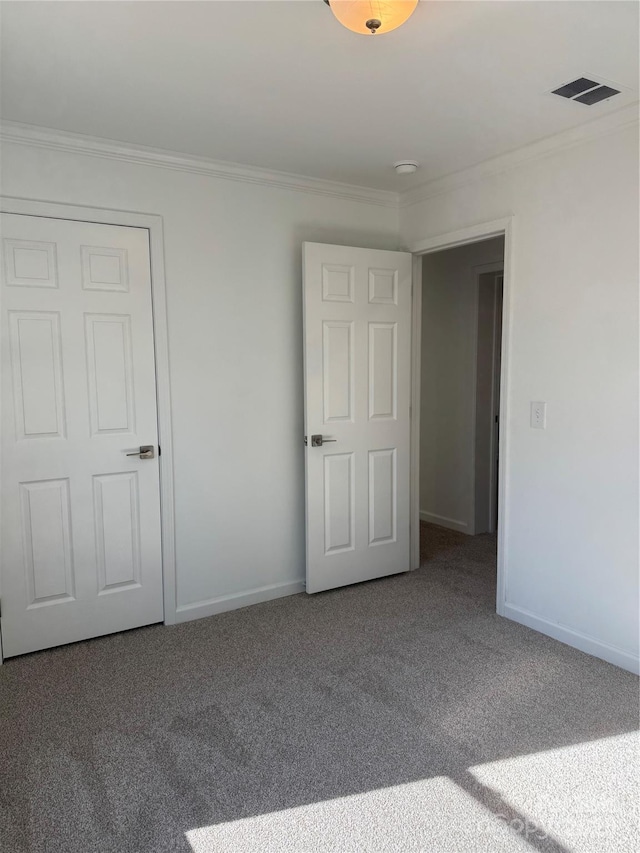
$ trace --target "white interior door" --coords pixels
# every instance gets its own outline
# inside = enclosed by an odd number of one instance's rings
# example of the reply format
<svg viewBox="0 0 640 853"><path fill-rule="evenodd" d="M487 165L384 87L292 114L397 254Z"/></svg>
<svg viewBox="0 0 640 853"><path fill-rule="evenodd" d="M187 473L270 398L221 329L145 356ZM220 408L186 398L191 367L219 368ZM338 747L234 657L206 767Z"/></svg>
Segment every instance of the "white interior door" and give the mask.
<svg viewBox="0 0 640 853"><path fill-rule="evenodd" d="M315 592L405 571L410 568L410 418L411 254L313 243L304 243L304 313L306 477L307 592Z"/></svg>
<svg viewBox="0 0 640 853"><path fill-rule="evenodd" d="M155 374L148 234L144 229L27 216L1 215L2 259L2 561L0 584L3 652L11 656L163 620L159 482ZM133 455L142 445L153 445L153 459Z"/></svg>

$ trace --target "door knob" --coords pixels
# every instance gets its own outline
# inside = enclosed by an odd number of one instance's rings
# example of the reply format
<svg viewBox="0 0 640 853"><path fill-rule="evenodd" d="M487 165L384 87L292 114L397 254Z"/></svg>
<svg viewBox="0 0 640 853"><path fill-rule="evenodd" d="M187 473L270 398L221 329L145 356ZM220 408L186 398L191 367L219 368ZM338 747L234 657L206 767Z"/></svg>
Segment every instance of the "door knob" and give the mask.
<svg viewBox="0 0 640 853"><path fill-rule="evenodd" d="M325 443L336 442L336 439L324 439L321 434L316 434L311 436L311 447L321 447Z"/></svg>
<svg viewBox="0 0 640 853"><path fill-rule="evenodd" d="M151 459L155 457L154 450L154 445L140 445L139 451L125 454L128 456L137 456L142 459Z"/></svg>

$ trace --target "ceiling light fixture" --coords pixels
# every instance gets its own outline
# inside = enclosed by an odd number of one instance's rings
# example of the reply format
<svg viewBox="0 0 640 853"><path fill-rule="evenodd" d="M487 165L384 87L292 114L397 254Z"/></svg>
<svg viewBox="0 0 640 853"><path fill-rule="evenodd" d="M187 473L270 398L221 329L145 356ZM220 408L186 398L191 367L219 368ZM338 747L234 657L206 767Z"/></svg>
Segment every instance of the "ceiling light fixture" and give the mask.
<svg viewBox="0 0 640 853"><path fill-rule="evenodd" d="M404 23L414 13L419 0L325 0L338 21L351 31L364 35L390 32Z"/></svg>

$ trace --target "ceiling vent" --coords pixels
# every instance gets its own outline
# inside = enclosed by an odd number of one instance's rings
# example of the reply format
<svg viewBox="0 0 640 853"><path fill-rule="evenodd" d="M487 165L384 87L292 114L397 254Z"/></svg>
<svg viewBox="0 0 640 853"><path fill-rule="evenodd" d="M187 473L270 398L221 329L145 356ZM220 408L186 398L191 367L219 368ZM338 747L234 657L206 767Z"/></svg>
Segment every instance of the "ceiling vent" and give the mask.
<svg viewBox="0 0 640 853"><path fill-rule="evenodd" d="M562 86L557 89L552 91L552 94L586 105L590 106L612 97L620 93L621 90L586 77L581 77Z"/></svg>

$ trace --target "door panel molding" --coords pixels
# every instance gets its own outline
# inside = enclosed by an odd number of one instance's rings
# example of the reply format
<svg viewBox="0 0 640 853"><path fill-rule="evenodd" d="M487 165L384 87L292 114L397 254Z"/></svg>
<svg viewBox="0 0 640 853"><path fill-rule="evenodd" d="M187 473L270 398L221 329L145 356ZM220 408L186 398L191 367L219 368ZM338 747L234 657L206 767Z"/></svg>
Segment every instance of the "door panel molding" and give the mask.
<svg viewBox="0 0 640 853"><path fill-rule="evenodd" d="M21 441L43 438L66 438L66 433L60 331L60 313L53 311L8 310L10 352L14 389L16 440ZM49 376L37 372L35 365L45 353L51 356Z"/></svg>
<svg viewBox="0 0 640 853"><path fill-rule="evenodd" d="M72 600L75 596L75 585L71 536L71 516L68 478L25 482L19 484L24 546L24 565L28 594L27 609ZM48 534L39 543L38 534L44 528ZM38 571L45 563L48 571Z"/></svg>
<svg viewBox="0 0 640 853"><path fill-rule="evenodd" d="M161 216L149 213L58 203L49 201L0 196L0 212L3 213L146 229L148 233L151 270L151 293L155 357L158 439L161 452L159 459L164 624L176 624L175 523L173 469L173 451L171 417L171 398L169 374L168 329L164 253L163 220ZM95 277L109 279L106 283L98 283L97 287L124 288L123 262L118 258L121 281L116 283L114 276L115 263L105 257L102 261L103 274ZM2 578L0 573L0 599L2 594ZM2 661L2 646L0 637L0 664Z"/></svg>

